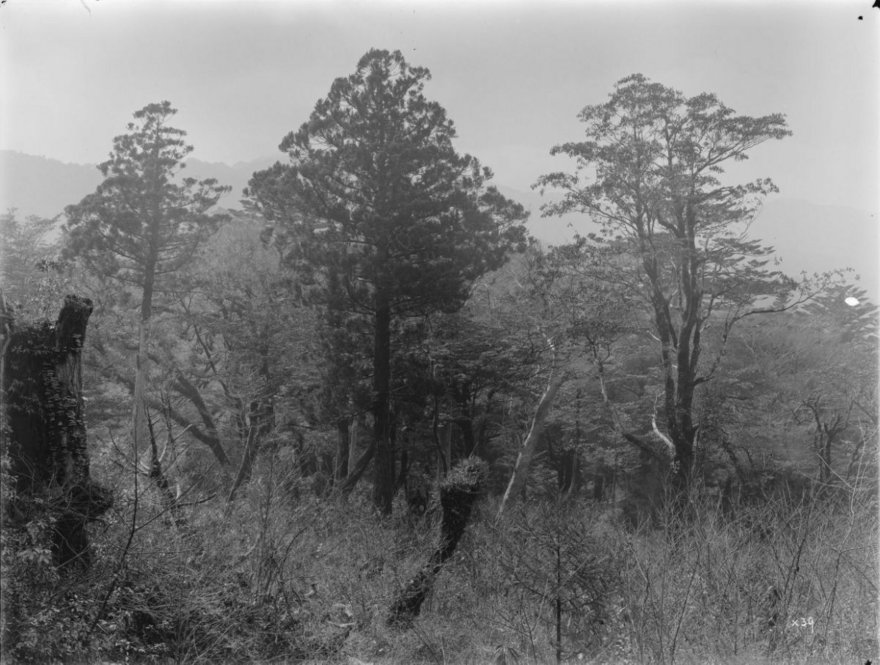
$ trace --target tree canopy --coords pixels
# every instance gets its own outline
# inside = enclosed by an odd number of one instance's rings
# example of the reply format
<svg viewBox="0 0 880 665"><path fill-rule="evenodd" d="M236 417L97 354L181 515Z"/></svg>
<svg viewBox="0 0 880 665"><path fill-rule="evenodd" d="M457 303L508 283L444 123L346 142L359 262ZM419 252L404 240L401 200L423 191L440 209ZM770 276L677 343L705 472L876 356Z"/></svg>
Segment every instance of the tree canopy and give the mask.
<svg viewBox="0 0 880 665"><path fill-rule="evenodd" d="M562 189L563 199L544 207L545 216L580 210L602 225L603 237L582 245L589 261L603 263L609 271L604 278L628 285L641 298L653 316L653 332L659 344L664 375L663 410L667 436L674 446L674 464L682 481L690 474L699 424L694 421L694 390L711 377L718 363L703 363L704 333L711 316L721 316L722 337L726 339L732 325L744 316L783 307L795 284L767 265L770 249L744 237L747 224L754 216L764 195L776 190L769 178L731 186L720 181L726 164L748 158L748 151L765 142L790 135L782 114L753 117L737 115L714 95L705 93L689 97L638 74L619 80L607 103L585 107L579 116L585 127L585 140L557 145L551 152L576 159L575 173L551 173L540 178L538 186Z"/></svg>
<svg viewBox="0 0 880 665"><path fill-rule="evenodd" d="M390 511L393 456L390 440L390 332L393 317L457 310L465 301L475 278L503 264L509 252L524 246L524 209L487 185L492 173L468 154L461 155L454 149L455 128L442 106L424 97L424 84L431 77L427 69L409 65L400 53L373 49L361 58L353 75L335 80L327 97L318 101L307 123L286 136L279 147L291 160L255 174L247 192L270 224L270 232L299 270L312 275L328 308L347 311L372 318L373 410L378 446L376 503Z"/></svg>
<svg viewBox="0 0 880 665"><path fill-rule="evenodd" d="M80 256L94 269L124 282L144 288L154 278L174 273L190 260L199 243L212 233L222 218L207 213L227 190L212 179L176 178L193 148L185 143L185 131L168 126L168 121L177 111L166 101L147 105L134 114L135 122L127 124L128 133L115 137L109 159L98 166L105 179L94 192L78 203L66 208L67 255Z"/></svg>
<svg viewBox="0 0 880 665"><path fill-rule="evenodd" d="M57 239L51 221L0 214L0 376L0 464L3 597L2 643L13 662L272 661L484 662L663 661L737 662L738 656L862 663L876 653L877 523L877 307L855 286L829 278L797 283L777 271L772 250L745 234L771 181L729 186L722 170L760 144L788 134L782 116L739 117L710 94L690 98L636 75L619 82L607 103L584 109L585 140L554 149L577 160L571 174L547 174L539 184L563 190L545 212L581 212L599 221L601 232L547 250L526 236L523 209L491 187L491 172L455 148L455 128L440 105L425 98L429 73L389 51L369 51L352 75L336 80L302 127L283 138L285 161L252 176L243 211L212 210L223 187L180 177L188 147L167 102L148 105L115 142L98 190L67 210L66 233ZM71 291L54 324L43 315Z"/></svg>
<svg viewBox="0 0 880 665"><path fill-rule="evenodd" d="M178 179L179 171L185 167L183 160L194 149L184 141L185 131L169 126L168 121L177 112L168 101L148 105L133 114L136 121L128 124L128 133L115 137L110 158L98 166L105 178L96 191L65 210L67 218L65 254L81 258L90 270L139 291L140 317L133 396L132 432L136 451L139 443L147 441L150 424L145 411L150 358L150 333L154 296L164 283L188 263L201 243L216 230L225 216L208 213L227 189L214 180ZM150 437L155 458L155 439Z"/></svg>

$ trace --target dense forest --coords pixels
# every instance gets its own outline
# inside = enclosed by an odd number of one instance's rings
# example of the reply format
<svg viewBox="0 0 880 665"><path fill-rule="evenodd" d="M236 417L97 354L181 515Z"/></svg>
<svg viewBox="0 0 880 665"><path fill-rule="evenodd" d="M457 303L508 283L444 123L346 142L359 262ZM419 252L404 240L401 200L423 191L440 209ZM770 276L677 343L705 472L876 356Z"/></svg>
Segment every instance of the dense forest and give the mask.
<svg viewBox="0 0 880 665"><path fill-rule="evenodd" d="M190 147L168 101L147 104L114 141L98 188L55 219L21 218L11 209L2 220L3 651L8 662L599 663L860 663L877 658L877 309L845 270L795 279L776 270L774 249L749 236L749 226L774 185L770 179L728 184L723 171L760 144L790 135L783 115L740 116L709 92L690 97L637 74L596 95L581 112L583 140L547 148L568 158L569 170L540 177L546 225L571 212L590 217L596 231L565 246L544 247L525 232L526 210L492 186L492 170L454 148L455 128L443 107L423 94L431 74L394 52L372 50L279 143L284 159L252 176L240 211L219 208L224 183L185 177Z"/></svg>

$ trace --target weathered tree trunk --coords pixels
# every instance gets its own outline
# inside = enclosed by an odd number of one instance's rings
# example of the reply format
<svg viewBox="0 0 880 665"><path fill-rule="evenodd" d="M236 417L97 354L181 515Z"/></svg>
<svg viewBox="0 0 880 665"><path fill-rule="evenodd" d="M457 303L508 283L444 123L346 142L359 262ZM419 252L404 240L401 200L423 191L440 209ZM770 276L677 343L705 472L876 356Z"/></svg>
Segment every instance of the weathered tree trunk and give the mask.
<svg viewBox="0 0 880 665"><path fill-rule="evenodd" d="M529 432L520 449L513 472L498 511L497 518L501 518L506 507L516 501L522 494L526 485L529 470L543 429L544 423L558 391L564 380L564 375L560 372L552 373L547 386L537 406Z"/></svg>
<svg viewBox="0 0 880 665"><path fill-rule="evenodd" d="M471 517L473 507L478 497L487 474L486 464L475 458L469 458L464 460L451 471L447 475L440 487L440 503L442 511L440 540L437 548L423 567L407 584L391 607L387 621L389 625L408 627L419 614L422 605L427 596L433 588L436 578L446 561L450 559L463 535Z"/></svg>
<svg viewBox="0 0 880 665"><path fill-rule="evenodd" d="M46 323L17 331L12 327L4 359L2 383L5 400L7 430L4 434L16 496L10 507L14 523L33 519L34 498L44 499L54 525L53 554L56 565L62 567L75 561L85 565L89 563L86 523L104 513L111 504L110 492L91 480L83 411L81 352L92 305L90 300L68 295L54 327Z"/></svg>

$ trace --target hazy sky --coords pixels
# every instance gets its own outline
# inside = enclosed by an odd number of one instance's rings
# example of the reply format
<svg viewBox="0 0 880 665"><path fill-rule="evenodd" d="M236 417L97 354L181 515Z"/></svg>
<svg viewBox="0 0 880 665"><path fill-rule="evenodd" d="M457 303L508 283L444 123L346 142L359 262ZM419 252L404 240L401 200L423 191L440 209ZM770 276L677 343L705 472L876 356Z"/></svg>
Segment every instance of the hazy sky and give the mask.
<svg viewBox="0 0 880 665"><path fill-rule="evenodd" d="M458 146L495 170L497 183L526 190L540 174L571 167L566 157L550 158L550 146L582 136L576 115L584 105L604 102L616 81L636 71L690 95L710 91L741 114L785 113L795 136L754 149L751 159L728 172L740 179L771 176L786 197L878 211L878 157L880 114L880 10L871 8L872 0L806 0L766 2L633 0L561 2L499 0L367 2L226 0L8 0L0 9L1 96L0 147L79 163L101 162L135 110L150 102L168 99L179 111L174 124L187 131L199 159L232 163L275 154L282 137L306 120L317 99L326 94L334 78L351 74L360 56L371 47L401 50L410 63L428 67L434 75L425 92L445 106L459 133Z"/></svg>

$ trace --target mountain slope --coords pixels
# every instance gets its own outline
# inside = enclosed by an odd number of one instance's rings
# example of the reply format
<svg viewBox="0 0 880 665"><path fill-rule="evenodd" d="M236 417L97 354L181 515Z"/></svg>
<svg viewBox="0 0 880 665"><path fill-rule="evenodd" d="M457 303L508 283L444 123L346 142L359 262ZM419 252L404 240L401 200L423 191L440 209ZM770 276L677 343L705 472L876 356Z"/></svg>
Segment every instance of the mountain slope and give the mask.
<svg viewBox="0 0 880 665"><path fill-rule="evenodd" d="M52 159L6 150L0 150L0 211L4 212L10 208L16 208L21 218L31 215L50 218L62 213L65 206L79 201L84 196L93 191L103 178L95 166L65 163Z"/></svg>
<svg viewBox="0 0 880 665"><path fill-rule="evenodd" d="M880 280L877 214L845 207L821 206L804 201L773 197L764 207L752 226L750 235L775 247L784 272L797 277L802 272L812 273L850 267L860 276L859 284L868 292L874 302L880 301ZM0 212L15 206L21 218L31 214L50 218L61 213L66 205L77 202L96 188L102 177L96 166L65 163L12 151L0 150ZM533 191L521 191L497 185L503 194L523 204L532 214L527 226L533 235L546 244L560 244L569 241L576 232L584 234L597 228L585 215L570 214L560 218L541 218L540 207L551 199ZM255 171L265 169L276 161L278 157L267 157L232 165L189 159L185 175L198 178L216 178L220 184L232 186L232 191L221 199L220 206L239 209L242 191Z"/></svg>
<svg viewBox="0 0 880 665"><path fill-rule="evenodd" d="M237 162L233 165L228 165L224 163L206 162L193 158L187 159L185 173L189 177L194 177L200 179L214 178L222 185L231 186L231 192L221 198L219 205L226 208L239 209L243 191L255 171L266 169L279 159L275 157L266 157L254 160Z"/></svg>
<svg viewBox="0 0 880 665"><path fill-rule="evenodd" d="M94 191L103 178L96 166L66 163L57 160L6 150L0 150L0 212L15 207L22 218L31 215L50 218L62 213L65 206L78 202L85 196ZM196 159L188 159L184 175L200 179L216 178L220 184L232 186L232 191L221 199L220 205L229 208L240 208L240 200L242 193L254 171L267 168L277 160L273 157L245 162L239 162L234 165L206 162Z"/></svg>

